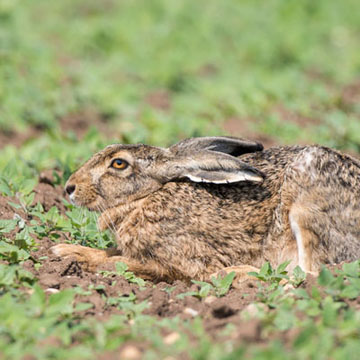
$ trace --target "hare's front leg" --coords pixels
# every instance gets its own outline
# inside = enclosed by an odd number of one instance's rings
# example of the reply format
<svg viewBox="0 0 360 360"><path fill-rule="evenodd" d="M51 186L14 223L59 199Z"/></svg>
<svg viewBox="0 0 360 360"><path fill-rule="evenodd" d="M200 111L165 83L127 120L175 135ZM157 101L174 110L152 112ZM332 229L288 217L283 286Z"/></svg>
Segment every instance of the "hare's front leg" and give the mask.
<svg viewBox="0 0 360 360"><path fill-rule="evenodd" d="M259 272L259 269L253 266L249 265L240 265L236 266L232 266L224 268L210 275L210 279L213 277L223 276L228 274L232 272L235 272L235 277L232 285L235 289L241 287L244 282L251 280L256 280L256 278L255 277L248 274L250 272Z"/></svg>
<svg viewBox="0 0 360 360"><path fill-rule="evenodd" d="M114 249L100 250L78 245L66 244L59 244L54 246L50 249L53 254L61 258L74 257L79 262L83 264L86 270L92 271L96 271L97 268L100 268L106 264L113 264L117 262L124 262L128 267L129 271L134 272L136 276L142 277L143 279L155 281L166 281L171 282L175 280L179 280L190 281L190 277L182 271L173 266L169 267L165 267L160 263L154 260L150 259L145 262L141 262L135 259L130 259L120 255L121 251Z"/></svg>
<svg viewBox="0 0 360 360"><path fill-rule="evenodd" d="M86 269L91 271L95 271L97 267L103 264L117 262L121 261L126 262L126 258L117 255L121 253L115 249L102 250L96 249L91 248L79 245L67 244L59 244L54 246L49 250L58 257L63 258L73 257L80 263L84 264Z"/></svg>

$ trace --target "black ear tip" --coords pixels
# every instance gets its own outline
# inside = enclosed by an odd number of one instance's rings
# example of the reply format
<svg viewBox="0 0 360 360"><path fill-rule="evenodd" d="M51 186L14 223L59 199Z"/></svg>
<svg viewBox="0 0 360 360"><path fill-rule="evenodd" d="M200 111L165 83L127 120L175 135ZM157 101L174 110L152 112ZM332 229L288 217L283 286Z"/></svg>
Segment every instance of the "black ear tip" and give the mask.
<svg viewBox="0 0 360 360"><path fill-rule="evenodd" d="M261 143L253 141L239 140L238 142L234 142L231 147L230 144L225 144L228 146L227 147L215 149L221 152L227 153L233 156L237 157L247 153L258 152L256 151L261 151L265 148L264 147Z"/></svg>

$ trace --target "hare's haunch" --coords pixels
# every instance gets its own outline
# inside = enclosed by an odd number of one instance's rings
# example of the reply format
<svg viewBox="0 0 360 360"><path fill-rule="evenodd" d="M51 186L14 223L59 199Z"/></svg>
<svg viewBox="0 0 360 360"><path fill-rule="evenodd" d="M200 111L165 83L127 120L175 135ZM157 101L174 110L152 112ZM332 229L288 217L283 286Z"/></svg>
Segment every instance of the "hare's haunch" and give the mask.
<svg viewBox="0 0 360 360"><path fill-rule="evenodd" d="M287 260L292 260L290 267L299 265L306 271L317 271L320 264L354 260L360 257L360 164L356 159L321 146L281 147L264 150L261 144L231 137L207 137L187 139L167 149L143 145L111 145L95 155L70 177L66 186L66 190L74 204L102 212L98 222L101 229L110 228L116 232L118 248L105 251L73 245L59 244L51 249L58 256L72 255L92 269L107 262L124 261L136 275L152 280L199 279L203 280L223 269L238 269L239 273L270 260L274 267Z"/></svg>

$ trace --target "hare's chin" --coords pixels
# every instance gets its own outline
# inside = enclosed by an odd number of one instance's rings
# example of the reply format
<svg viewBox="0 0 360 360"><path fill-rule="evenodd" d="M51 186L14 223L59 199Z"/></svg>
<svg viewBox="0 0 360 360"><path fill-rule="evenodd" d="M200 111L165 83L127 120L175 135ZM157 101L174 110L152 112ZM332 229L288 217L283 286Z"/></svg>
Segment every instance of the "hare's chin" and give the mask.
<svg viewBox="0 0 360 360"><path fill-rule="evenodd" d="M70 203L75 206L79 206L78 205L75 200L74 198L74 194L71 194L69 197Z"/></svg>
<svg viewBox="0 0 360 360"><path fill-rule="evenodd" d="M85 207L90 211L100 211L99 205L98 207L95 202L90 202L88 203L80 205L84 207Z"/></svg>
<svg viewBox="0 0 360 360"><path fill-rule="evenodd" d="M69 199L70 199L70 203L75 206L80 207L85 207L90 211L99 211L99 207L96 205L96 201L85 202L81 201L80 201L73 196L70 196Z"/></svg>

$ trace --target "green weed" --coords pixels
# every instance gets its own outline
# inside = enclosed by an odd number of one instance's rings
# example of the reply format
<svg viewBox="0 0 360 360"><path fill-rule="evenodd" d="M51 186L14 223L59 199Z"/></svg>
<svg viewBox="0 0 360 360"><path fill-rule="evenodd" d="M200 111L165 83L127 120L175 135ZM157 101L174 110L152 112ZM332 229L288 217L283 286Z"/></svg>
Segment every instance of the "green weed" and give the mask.
<svg viewBox="0 0 360 360"><path fill-rule="evenodd" d="M220 275L217 277L211 277L211 283L200 281L192 280L192 283L198 285L198 290L184 293L177 295L177 298L182 299L186 296L192 296L196 297L200 299L206 298L208 295L213 294L219 297L226 295L230 288L235 277L235 272L231 272L223 277Z"/></svg>
<svg viewBox="0 0 360 360"><path fill-rule="evenodd" d="M105 277L116 275L116 276L120 276L126 279L128 282L136 284L140 286L140 287L144 287L146 283L143 279L136 277L133 272L128 271L128 267L125 263L119 262L118 261L115 265L116 271L100 271L100 274L104 276Z"/></svg>

